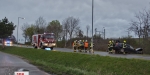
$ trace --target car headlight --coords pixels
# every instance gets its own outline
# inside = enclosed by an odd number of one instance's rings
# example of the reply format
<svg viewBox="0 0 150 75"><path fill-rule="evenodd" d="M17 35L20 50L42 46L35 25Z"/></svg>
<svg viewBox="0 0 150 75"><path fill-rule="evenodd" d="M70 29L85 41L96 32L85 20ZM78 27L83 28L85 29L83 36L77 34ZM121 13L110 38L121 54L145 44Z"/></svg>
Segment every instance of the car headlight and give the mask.
<svg viewBox="0 0 150 75"><path fill-rule="evenodd" d="M44 45L49 45L46 43L44 43Z"/></svg>
<svg viewBox="0 0 150 75"><path fill-rule="evenodd" d="M56 45L54 42L53 45Z"/></svg>
<svg viewBox="0 0 150 75"><path fill-rule="evenodd" d="M12 43L11 41L10 43Z"/></svg>
<svg viewBox="0 0 150 75"><path fill-rule="evenodd" d="M8 43L6 41L3 43Z"/></svg>

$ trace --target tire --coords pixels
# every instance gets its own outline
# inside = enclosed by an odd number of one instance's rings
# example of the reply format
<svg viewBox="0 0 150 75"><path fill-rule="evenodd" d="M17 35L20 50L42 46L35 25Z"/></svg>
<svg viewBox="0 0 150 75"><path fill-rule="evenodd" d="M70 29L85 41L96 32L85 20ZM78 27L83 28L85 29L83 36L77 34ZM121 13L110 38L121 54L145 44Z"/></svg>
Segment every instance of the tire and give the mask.
<svg viewBox="0 0 150 75"><path fill-rule="evenodd" d="M43 49L44 49L44 47L41 43L40 48Z"/></svg>
<svg viewBox="0 0 150 75"><path fill-rule="evenodd" d="M37 45L36 47L35 44L33 45L34 49L37 49Z"/></svg>
<svg viewBox="0 0 150 75"><path fill-rule="evenodd" d="M53 47L49 47L51 48L52 51L53 49Z"/></svg>
<svg viewBox="0 0 150 75"><path fill-rule="evenodd" d="M37 49L37 46L34 46L34 49Z"/></svg>

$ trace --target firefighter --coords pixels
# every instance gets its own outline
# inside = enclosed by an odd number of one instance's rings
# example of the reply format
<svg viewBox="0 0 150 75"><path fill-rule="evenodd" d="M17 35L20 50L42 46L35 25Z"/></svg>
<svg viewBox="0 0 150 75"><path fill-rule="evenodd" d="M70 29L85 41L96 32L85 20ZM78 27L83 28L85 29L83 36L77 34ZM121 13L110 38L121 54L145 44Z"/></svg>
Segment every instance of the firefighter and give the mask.
<svg viewBox="0 0 150 75"><path fill-rule="evenodd" d="M115 41L113 40L110 42L112 43L111 48L111 53L115 53L114 46L115 48Z"/></svg>
<svg viewBox="0 0 150 75"><path fill-rule="evenodd" d="M93 46L94 48L94 43L92 41L90 44L90 49L89 53L92 53L90 52L94 53Z"/></svg>
<svg viewBox="0 0 150 75"><path fill-rule="evenodd" d="M82 40L81 44L81 48L84 52L84 42L86 41Z"/></svg>
<svg viewBox="0 0 150 75"><path fill-rule="evenodd" d="M73 49L75 53L77 48L76 40L73 42Z"/></svg>
<svg viewBox="0 0 150 75"><path fill-rule="evenodd" d="M109 41L110 45L109 43L109 53L112 53L113 49L113 41Z"/></svg>
<svg viewBox="0 0 150 75"><path fill-rule="evenodd" d="M79 52L83 52L81 51L84 50L84 40L80 40L79 44L80 42L80 48Z"/></svg>
<svg viewBox="0 0 150 75"><path fill-rule="evenodd" d="M77 41L77 47L79 53L80 47L80 40Z"/></svg>
<svg viewBox="0 0 150 75"><path fill-rule="evenodd" d="M125 54L125 48L127 47L126 42L124 39L123 44L123 54Z"/></svg>
<svg viewBox="0 0 150 75"><path fill-rule="evenodd" d="M88 46L88 42L87 39L84 43L84 47L86 54L87 52Z"/></svg>
<svg viewBox="0 0 150 75"><path fill-rule="evenodd" d="M107 52L111 51L110 50L111 42L110 40L108 43L108 48Z"/></svg>
<svg viewBox="0 0 150 75"><path fill-rule="evenodd" d="M78 48L79 52L83 52L80 50L82 50L81 45L82 40L79 40L78 43Z"/></svg>

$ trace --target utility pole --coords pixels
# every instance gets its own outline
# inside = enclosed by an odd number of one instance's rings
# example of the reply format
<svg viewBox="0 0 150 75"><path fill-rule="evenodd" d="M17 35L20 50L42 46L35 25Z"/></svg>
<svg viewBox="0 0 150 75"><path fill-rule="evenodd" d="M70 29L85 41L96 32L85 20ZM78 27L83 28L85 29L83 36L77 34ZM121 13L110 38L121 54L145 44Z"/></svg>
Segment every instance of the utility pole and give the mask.
<svg viewBox="0 0 150 75"><path fill-rule="evenodd" d="M105 27L103 27L104 29L104 40L105 38Z"/></svg>
<svg viewBox="0 0 150 75"><path fill-rule="evenodd" d="M97 28L95 28L95 36L97 32Z"/></svg>
<svg viewBox="0 0 150 75"><path fill-rule="evenodd" d="M93 3L94 5L94 0L92 0L92 37L91 44L94 44L93 43L93 7L94 9ZM91 53L94 53L93 46L94 45L92 45L91 49Z"/></svg>

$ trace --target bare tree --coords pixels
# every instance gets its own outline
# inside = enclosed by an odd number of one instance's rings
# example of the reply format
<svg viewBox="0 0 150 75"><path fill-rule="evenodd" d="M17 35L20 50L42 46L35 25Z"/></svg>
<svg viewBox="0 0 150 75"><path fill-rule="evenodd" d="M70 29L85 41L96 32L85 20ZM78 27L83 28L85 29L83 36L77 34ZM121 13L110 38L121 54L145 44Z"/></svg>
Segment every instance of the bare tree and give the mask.
<svg viewBox="0 0 150 75"><path fill-rule="evenodd" d="M78 27L75 29L75 33L76 37L81 38L83 38L83 31L79 28L81 27Z"/></svg>
<svg viewBox="0 0 150 75"><path fill-rule="evenodd" d="M140 13L136 14L135 18L138 20L131 21L131 27L129 29L135 33L137 36L138 34L139 39L139 43L141 43L140 40L142 36L144 40L148 40L148 39L150 32L150 10L146 11L148 10L144 10L143 12L138 12Z"/></svg>
<svg viewBox="0 0 150 75"><path fill-rule="evenodd" d="M63 25L65 29L69 35L70 39L72 38L73 33L74 33L76 28L78 27L79 23L79 19L77 19L73 17L69 17L64 20L63 21Z"/></svg>
<svg viewBox="0 0 150 75"><path fill-rule="evenodd" d="M88 31L90 27L89 25L86 26L87 34L87 39L88 37Z"/></svg>
<svg viewBox="0 0 150 75"><path fill-rule="evenodd" d="M142 14L143 16L143 38L148 39L150 31L150 10L148 11L144 10L144 13Z"/></svg>
<svg viewBox="0 0 150 75"><path fill-rule="evenodd" d="M46 29L46 24L47 26L46 21L43 17L39 17L35 22L35 24L36 28L35 33L44 33Z"/></svg>
<svg viewBox="0 0 150 75"><path fill-rule="evenodd" d="M28 27L29 29L29 24L28 23L24 23L24 24L21 28L21 29L23 32L23 34L22 34L25 39L25 43L26 41L28 36L27 32L26 34Z"/></svg>

